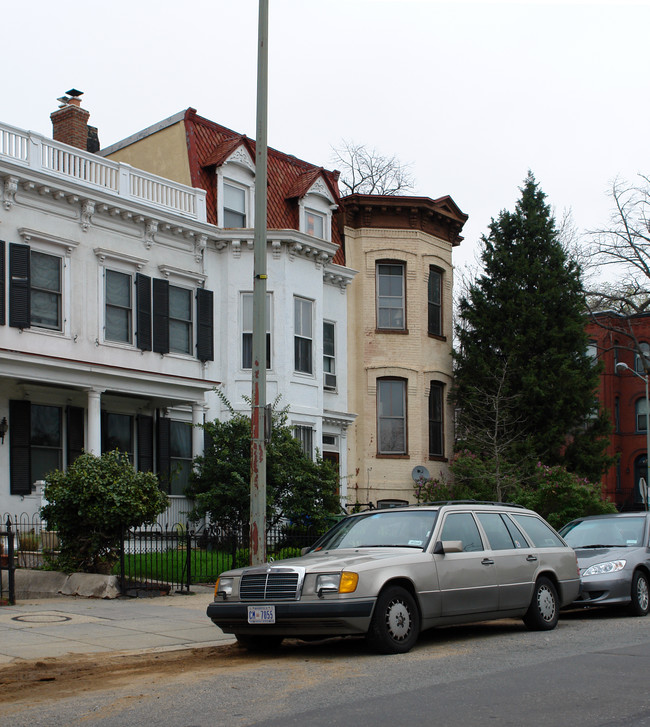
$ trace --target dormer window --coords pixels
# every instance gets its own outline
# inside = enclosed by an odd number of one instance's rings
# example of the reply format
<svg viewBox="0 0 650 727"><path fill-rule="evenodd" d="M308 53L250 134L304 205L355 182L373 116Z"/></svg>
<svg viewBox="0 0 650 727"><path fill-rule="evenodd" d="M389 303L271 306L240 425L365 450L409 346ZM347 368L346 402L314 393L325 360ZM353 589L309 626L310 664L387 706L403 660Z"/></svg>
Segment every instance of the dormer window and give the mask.
<svg viewBox="0 0 650 727"><path fill-rule="evenodd" d="M325 217L324 215L309 209L305 209L305 232L317 238L324 239Z"/></svg>
<svg viewBox="0 0 650 727"><path fill-rule="evenodd" d="M223 221L223 226L227 228L243 228L247 226L246 221L247 217L246 212L246 191L243 187L237 186L228 181L224 181L223 187L224 193L224 205L223 210L224 214Z"/></svg>
<svg viewBox="0 0 650 727"><path fill-rule="evenodd" d="M240 144L235 150L231 152L223 162L219 162L216 167L217 181L217 212L218 226L225 228L254 228L254 192L255 170L253 158L245 144Z"/></svg>
<svg viewBox="0 0 650 727"><path fill-rule="evenodd" d="M306 193L298 195L300 231L322 240L331 241L332 213L336 208L335 200L323 177L319 176L310 186Z"/></svg>

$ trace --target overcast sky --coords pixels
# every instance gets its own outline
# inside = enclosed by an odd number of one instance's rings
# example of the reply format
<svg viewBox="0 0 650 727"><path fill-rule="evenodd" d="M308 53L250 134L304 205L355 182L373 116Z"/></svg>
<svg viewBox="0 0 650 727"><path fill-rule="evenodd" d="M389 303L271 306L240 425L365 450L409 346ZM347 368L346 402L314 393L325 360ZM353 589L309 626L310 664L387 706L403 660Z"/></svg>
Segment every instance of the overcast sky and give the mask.
<svg viewBox="0 0 650 727"><path fill-rule="evenodd" d="M619 0L596 2L477 2L425 0L270 0L269 75L269 145L316 164L332 168L331 147L344 139L365 144L412 164L417 194L434 198L449 194L469 217L461 247L454 252L456 264L471 262L492 217L514 205L527 170L532 170L559 216L569 208L579 230L603 226L609 215L608 188L616 175L632 181L638 173L650 173L647 141L650 123L650 3ZM97 126L104 147L192 105L203 116L255 138L258 0L113 0L104 4L77 0L32 0L28 4L6 3L2 10L3 91L0 101L0 121L51 136L50 113L57 108L56 99L73 86L85 92L82 105L91 112L90 123Z"/></svg>

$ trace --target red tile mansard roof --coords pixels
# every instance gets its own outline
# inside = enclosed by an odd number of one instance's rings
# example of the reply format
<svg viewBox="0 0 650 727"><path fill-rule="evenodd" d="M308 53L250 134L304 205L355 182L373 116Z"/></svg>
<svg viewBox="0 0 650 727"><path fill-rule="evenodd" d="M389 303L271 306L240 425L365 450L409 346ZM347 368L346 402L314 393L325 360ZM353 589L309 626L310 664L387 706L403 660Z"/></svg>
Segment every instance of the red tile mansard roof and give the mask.
<svg viewBox="0 0 650 727"><path fill-rule="evenodd" d="M322 178L336 205L340 203L338 187L339 172L326 170L287 154L268 148L268 187L267 222L269 229L299 229L299 210L298 199L304 196L318 179ZM207 214L209 222L217 224L217 193L215 179L215 169L222 164L242 145L255 162L255 141L198 115L195 109L190 108L185 111L185 129L192 184L205 190L207 194ZM338 224L332 224L332 242L340 247L333 261L344 265L344 258L341 246L341 234Z"/></svg>

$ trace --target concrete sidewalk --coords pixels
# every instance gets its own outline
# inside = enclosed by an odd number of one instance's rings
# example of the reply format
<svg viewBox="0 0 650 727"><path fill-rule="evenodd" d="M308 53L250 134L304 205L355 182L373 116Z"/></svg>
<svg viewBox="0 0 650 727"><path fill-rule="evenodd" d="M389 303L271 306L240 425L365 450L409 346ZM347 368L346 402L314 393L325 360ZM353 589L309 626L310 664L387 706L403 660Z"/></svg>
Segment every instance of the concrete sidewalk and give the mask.
<svg viewBox="0 0 650 727"><path fill-rule="evenodd" d="M30 660L79 654L151 651L216 645L235 642L234 636L223 634L206 616L206 608L213 598L213 588L196 586L194 595L177 594L155 598L93 599L70 596L20 601L17 605L0 607L0 667L19 659Z"/></svg>

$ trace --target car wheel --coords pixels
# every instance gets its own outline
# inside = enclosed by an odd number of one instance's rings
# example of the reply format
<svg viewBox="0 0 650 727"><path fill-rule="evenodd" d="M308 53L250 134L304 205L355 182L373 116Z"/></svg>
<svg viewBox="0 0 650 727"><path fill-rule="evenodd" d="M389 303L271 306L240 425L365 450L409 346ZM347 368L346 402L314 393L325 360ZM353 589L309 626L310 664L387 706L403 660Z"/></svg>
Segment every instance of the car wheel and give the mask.
<svg viewBox="0 0 650 727"><path fill-rule="evenodd" d="M366 638L371 648L379 653L389 654L393 653L406 653L413 647L418 638L420 625L419 611L413 596L404 588L397 586L391 586L382 591L377 600L370 626Z"/></svg>
<svg viewBox="0 0 650 727"><path fill-rule="evenodd" d="M235 634L238 644L250 651L272 651L280 647L283 640L283 636L270 635Z"/></svg>
<svg viewBox="0 0 650 727"><path fill-rule="evenodd" d="M635 571L632 581L631 590L631 602L629 608L630 613L635 616L646 616L650 609L650 601L648 577L641 571Z"/></svg>
<svg viewBox="0 0 650 727"><path fill-rule="evenodd" d="M523 618L525 625L531 630L550 630L556 627L559 617L559 612L558 597L556 589L552 581L545 577L540 577L537 581L535 585L532 601L526 613Z"/></svg>

